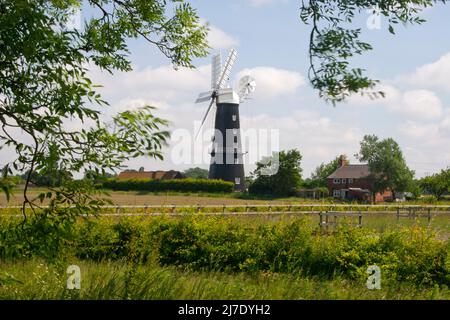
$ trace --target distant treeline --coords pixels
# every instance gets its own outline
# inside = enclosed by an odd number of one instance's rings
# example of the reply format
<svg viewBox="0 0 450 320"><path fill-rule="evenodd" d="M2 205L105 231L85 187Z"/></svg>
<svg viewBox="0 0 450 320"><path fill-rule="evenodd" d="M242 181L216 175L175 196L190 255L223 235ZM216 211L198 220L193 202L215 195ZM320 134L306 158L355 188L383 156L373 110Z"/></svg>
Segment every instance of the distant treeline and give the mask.
<svg viewBox="0 0 450 320"><path fill-rule="evenodd" d="M200 179L194 179L190 178L184 179L164 180L148 179L127 179L121 180L113 178L114 179L108 179L101 184L103 188L119 191L147 191L151 192L166 191L199 192L221 192L228 193L233 191L234 183L220 180Z"/></svg>

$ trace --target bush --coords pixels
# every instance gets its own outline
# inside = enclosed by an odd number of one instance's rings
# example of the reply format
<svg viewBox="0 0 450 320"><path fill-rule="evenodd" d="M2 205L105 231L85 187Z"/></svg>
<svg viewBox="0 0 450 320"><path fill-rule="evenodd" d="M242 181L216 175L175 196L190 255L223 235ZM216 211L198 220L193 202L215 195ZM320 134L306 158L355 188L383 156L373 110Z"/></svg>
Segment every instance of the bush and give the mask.
<svg viewBox="0 0 450 320"><path fill-rule="evenodd" d="M234 188L234 184L231 182L221 180L199 179L194 179L189 178L185 179L164 180L148 179L128 179L124 180L112 179L108 179L103 183L103 187L107 189L125 191L147 191L151 192L168 191L195 192L219 192L228 193L232 192Z"/></svg>
<svg viewBox="0 0 450 320"><path fill-rule="evenodd" d="M374 232L367 229L343 227L337 229L333 234L323 235L314 232L313 228L306 220L300 219L270 223L259 223L246 220L234 220L216 216L210 217L193 215L175 219L166 217L154 217L150 220L138 220L134 218L88 220L77 223L73 231L70 247L71 254L81 259L100 261L105 260L123 260L141 263L156 262L162 265L175 266L195 271L264 272L299 274L332 278L338 274L348 278L365 282L367 266L377 265L381 268L383 281L402 281L419 285L450 285L450 241L437 240L435 236L424 229L413 227L397 231ZM15 230L13 222L0 220L0 259L13 259L22 256L23 250L18 239L23 240ZM28 247L29 256L39 256L41 252L38 246Z"/></svg>

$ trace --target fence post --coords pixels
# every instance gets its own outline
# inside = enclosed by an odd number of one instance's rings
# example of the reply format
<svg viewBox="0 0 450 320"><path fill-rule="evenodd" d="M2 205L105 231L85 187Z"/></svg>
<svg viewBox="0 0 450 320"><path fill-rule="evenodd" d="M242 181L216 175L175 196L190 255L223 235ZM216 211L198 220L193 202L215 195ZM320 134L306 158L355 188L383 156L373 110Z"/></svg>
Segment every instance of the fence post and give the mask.
<svg viewBox="0 0 450 320"><path fill-rule="evenodd" d="M175 211L176 207L176 205L172 205L171 211L172 215Z"/></svg>
<svg viewBox="0 0 450 320"><path fill-rule="evenodd" d="M320 211L319 214L320 220L319 224L321 231L323 227L323 217L322 213L324 212Z"/></svg>
<svg viewBox="0 0 450 320"><path fill-rule="evenodd" d="M358 223L359 227L362 227L362 215L360 211L359 213L359 217L358 215L359 220Z"/></svg>
<svg viewBox="0 0 450 320"><path fill-rule="evenodd" d="M223 204L223 209L222 207L223 210L222 211L224 215L226 208L225 204Z"/></svg>

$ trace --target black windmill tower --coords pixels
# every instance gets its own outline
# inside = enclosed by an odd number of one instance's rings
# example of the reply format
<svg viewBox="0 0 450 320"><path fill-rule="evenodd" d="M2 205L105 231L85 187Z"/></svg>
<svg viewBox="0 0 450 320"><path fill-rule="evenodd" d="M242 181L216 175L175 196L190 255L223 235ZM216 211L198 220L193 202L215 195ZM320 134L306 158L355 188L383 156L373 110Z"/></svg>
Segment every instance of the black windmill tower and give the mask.
<svg viewBox="0 0 450 320"><path fill-rule="evenodd" d="M211 160L209 172L209 179L219 179L235 183L235 190L240 191L245 189L245 178L240 130L239 105L255 90L255 80L248 76L244 76L239 82L238 92L235 92L229 85L229 78L232 67L237 57L237 53L235 49L231 49L223 68L220 54L213 56L212 61L211 91L201 93L195 103L211 101L200 126L199 133L213 105L216 105L215 126L215 131L212 139Z"/></svg>

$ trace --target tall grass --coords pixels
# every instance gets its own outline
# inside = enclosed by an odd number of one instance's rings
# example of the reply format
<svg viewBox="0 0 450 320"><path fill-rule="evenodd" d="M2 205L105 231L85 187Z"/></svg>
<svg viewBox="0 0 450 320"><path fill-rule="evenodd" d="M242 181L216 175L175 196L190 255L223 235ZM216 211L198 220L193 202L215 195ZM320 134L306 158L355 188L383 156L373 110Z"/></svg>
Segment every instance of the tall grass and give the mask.
<svg viewBox="0 0 450 320"><path fill-rule="evenodd" d="M174 267L162 267L152 264L142 265L136 268L126 262L102 262L70 261L81 267L81 290L66 290L66 276L64 266L48 265L36 259L23 262L0 262L0 299L150 299L164 300L169 299L450 299L450 290L445 286L417 287L410 284L382 282L381 290L368 290L364 282L351 280L337 275L332 279L325 279L318 277L307 277L294 274L260 273L256 274L210 272L197 272L183 271Z"/></svg>

